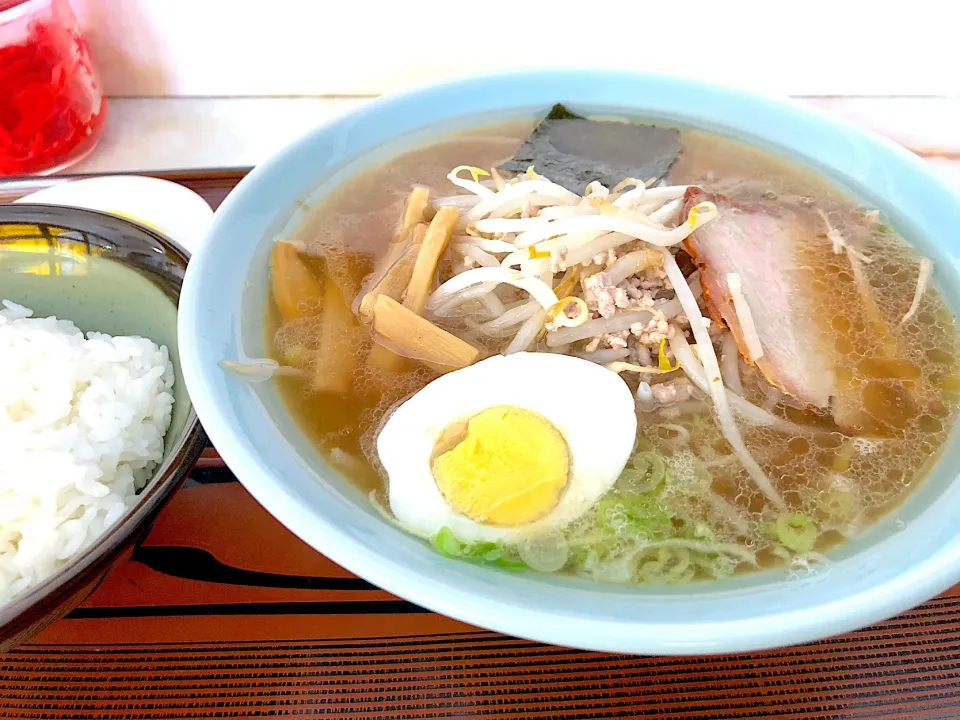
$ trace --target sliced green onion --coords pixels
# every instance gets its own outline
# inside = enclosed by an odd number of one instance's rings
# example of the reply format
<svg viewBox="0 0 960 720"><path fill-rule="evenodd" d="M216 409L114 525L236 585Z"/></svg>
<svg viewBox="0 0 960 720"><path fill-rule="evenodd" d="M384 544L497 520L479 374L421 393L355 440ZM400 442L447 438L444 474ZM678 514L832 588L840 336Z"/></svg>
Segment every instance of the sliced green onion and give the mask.
<svg viewBox="0 0 960 720"><path fill-rule="evenodd" d="M543 572L554 572L563 568L569 559L570 553L567 541L563 534L556 530L552 530L543 534L522 540L518 546L520 557L526 565L535 570Z"/></svg>
<svg viewBox="0 0 960 720"><path fill-rule="evenodd" d="M652 495L632 494L633 495L605 497L598 502L595 512L597 522L602 528L615 533L628 536L639 536L650 540L670 538L676 534L676 530L671 521L672 515L662 508L657 497Z"/></svg>
<svg viewBox="0 0 960 720"><path fill-rule="evenodd" d="M431 538L431 543L436 550L447 557L459 557L461 554L461 544L449 527L443 527Z"/></svg>
<svg viewBox="0 0 960 720"><path fill-rule="evenodd" d="M458 539L449 527L443 526L431 539L431 544L441 554L447 557L460 559L483 564L488 564L507 569L518 569L526 566L514 549L499 542L478 541L474 542L464 542Z"/></svg>
<svg viewBox="0 0 960 720"><path fill-rule="evenodd" d="M692 561L690 551L684 548L659 547L656 559L642 563L639 568L640 579L649 584L684 584L693 580L697 567Z"/></svg>
<svg viewBox="0 0 960 720"><path fill-rule="evenodd" d="M645 451L634 454L630 461L630 468L639 475L637 480L628 486L629 491L639 493L648 493L657 489L664 481L666 477L666 465L661 455L655 452ZM627 480L634 479L632 473Z"/></svg>
<svg viewBox="0 0 960 720"><path fill-rule="evenodd" d="M849 521L855 518L860 512L860 503L856 493L852 490L840 489L831 489L826 492L822 502L822 505L831 519L839 521Z"/></svg>
<svg viewBox="0 0 960 720"><path fill-rule="evenodd" d="M810 551L814 548L819 532L817 525L809 516L793 513L783 513L778 518L775 525L777 537L784 546L797 553L805 553Z"/></svg>

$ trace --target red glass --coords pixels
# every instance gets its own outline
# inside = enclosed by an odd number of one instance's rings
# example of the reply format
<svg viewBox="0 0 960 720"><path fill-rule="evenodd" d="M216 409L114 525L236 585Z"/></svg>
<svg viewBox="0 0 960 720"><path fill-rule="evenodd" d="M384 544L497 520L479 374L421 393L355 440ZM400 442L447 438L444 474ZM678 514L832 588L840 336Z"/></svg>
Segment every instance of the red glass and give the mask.
<svg viewBox="0 0 960 720"><path fill-rule="evenodd" d="M76 163L94 149L102 130L106 112L106 100L89 52L89 48L79 29L75 15L66 0L0 0L0 176L50 173Z"/></svg>

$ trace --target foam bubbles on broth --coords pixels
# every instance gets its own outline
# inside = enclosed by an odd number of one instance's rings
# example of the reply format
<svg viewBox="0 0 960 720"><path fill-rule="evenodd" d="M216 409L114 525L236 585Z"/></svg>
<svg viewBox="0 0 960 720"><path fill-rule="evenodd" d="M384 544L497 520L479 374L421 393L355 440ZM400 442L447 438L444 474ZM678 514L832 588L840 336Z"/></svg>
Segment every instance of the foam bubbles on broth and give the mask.
<svg viewBox="0 0 960 720"><path fill-rule="evenodd" d="M842 379L851 396L864 399L857 440L840 433L829 418L799 408L779 407L776 414L817 431L791 437L770 429L741 425L744 441L792 509L815 519L822 530L816 549L822 551L892 509L925 472L945 442L957 412L960 387L955 319L934 287L927 289L912 320L898 324L910 305L918 278L918 255L884 225L866 222L863 210L837 188L807 170L743 144L702 131L683 131L684 152L671 172L670 182L696 184L740 202L778 202L798 213L811 228L822 228L818 212L870 257L861 267L879 318L853 309L864 305L854 301L862 290L844 255L811 254L809 279L818 300L814 311L822 334L810 343L829 342L840 353L850 374ZM406 153L379 167L358 174L312 210L294 237L339 285L350 302L387 247L411 186L427 185L435 198L454 193L445 176L457 164L489 167L510 156L530 129L530 122L479 130ZM776 518L738 463L705 407L669 420L690 433L689 443L677 445L675 436L657 429L664 419L653 413L641 415L641 437L666 457L670 473L661 497L675 517L704 517L716 542L735 544L756 552L762 567L778 563L769 527ZM304 379L278 377L279 390L298 424L325 454L342 451L365 460L364 470L350 475L365 490L383 491L384 482L375 453L375 436L390 409L428 383L436 374L410 360L388 369L367 361L373 343L369 326L364 324L340 346L341 361L351 366L351 392L344 396L312 396ZM316 351L319 319L310 317L282 324L275 312L267 322L267 336L276 358L309 371ZM746 397L758 405L765 399L755 371L741 365ZM879 369L866 360L879 355L890 361ZM503 344L487 338L487 351L498 352Z"/></svg>

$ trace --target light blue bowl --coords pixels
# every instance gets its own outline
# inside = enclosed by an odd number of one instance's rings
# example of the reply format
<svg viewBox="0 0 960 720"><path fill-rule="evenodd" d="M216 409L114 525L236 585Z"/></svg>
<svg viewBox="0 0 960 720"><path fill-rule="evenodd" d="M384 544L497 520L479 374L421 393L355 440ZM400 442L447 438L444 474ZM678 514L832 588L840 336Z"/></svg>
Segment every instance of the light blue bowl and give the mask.
<svg viewBox="0 0 960 720"><path fill-rule="evenodd" d="M412 602L472 624L539 641L596 650L652 654L679 654L745 651L803 642L857 628L893 615L930 598L960 580L960 483L954 482L960 453L952 440L935 468L901 508L856 540L830 552L831 566L794 579L777 570L674 590L607 586L565 577L499 571L441 558L423 543L386 523L364 496L319 457L283 409L280 399L268 383L254 389L219 370L218 359L263 355L262 331L269 241L298 215L297 201L320 196L355 171L443 131L541 112L559 100L581 110L612 112L693 125L740 138L820 169L870 204L881 208L921 251L937 260L936 280L952 308L960 308L956 235L960 222L960 204L919 159L893 143L786 103L689 81L606 71L539 71L472 78L380 99L307 135L252 172L219 208L207 239L191 260L180 300L179 332L184 376L201 421L227 463L252 495L300 538L352 572Z"/></svg>

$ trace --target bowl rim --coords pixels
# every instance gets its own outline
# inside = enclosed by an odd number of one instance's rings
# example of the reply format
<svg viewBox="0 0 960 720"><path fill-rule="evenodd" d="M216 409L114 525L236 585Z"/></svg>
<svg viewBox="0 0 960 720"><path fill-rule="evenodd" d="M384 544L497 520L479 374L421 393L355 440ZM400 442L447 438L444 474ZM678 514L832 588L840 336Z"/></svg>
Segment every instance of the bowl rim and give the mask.
<svg viewBox="0 0 960 720"><path fill-rule="evenodd" d="M185 478L206 445L206 437L191 397L191 408L186 418L180 440L171 450L166 462L162 463L136 501L118 520L77 556L22 594L5 604L0 604L0 628L6 629L28 624L32 609L43 606L52 606L68 595L90 570L106 562L111 553L120 548L137 532L148 518L161 508L164 502ZM163 234L138 222L107 213L81 208L43 204L11 203L0 208L0 223L15 222L45 222L58 223L69 228L85 224L115 225L144 235L157 242L186 270L190 256L180 245ZM177 305L175 299L167 297L169 301Z"/></svg>
<svg viewBox="0 0 960 720"><path fill-rule="evenodd" d="M624 85L622 92L648 83L672 88L676 93L705 94L713 101L732 103L742 115L749 111L838 140L854 141L882 162L935 190L938 203L948 203L955 218L960 220L956 197L920 159L893 141L818 111L760 95L685 79L632 72L586 69L541 69L474 75L381 97L326 123L287 146L249 174L220 207L205 241L193 258L184 283L179 321L184 376L195 406L215 446L249 492L294 534L355 574L421 606L468 623L531 640L592 650L666 655L752 651L808 641L853 630L894 615L924 601L960 581L960 537L954 535L932 555L866 591L812 607L740 619L684 624L585 617L574 612L554 612L525 606L520 598L475 596L469 589L438 580L426 572L416 572L368 551L331 516L300 508L266 461L244 442L217 398L210 380L213 362L203 357L200 286L216 244L230 240L245 204L259 193L261 184L279 181L284 166L296 164L298 156L359 120L387 122L391 113L401 114L411 104L427 105L462 97L467 93L495 93L505 85L557 84L574 77L577 81ZM645 106L621 96L622 106L642 114ZM785 139L782 147L804 153ZM435 122L439 121L428 109L421 112ZM885 189L868 186L882 198ZM569 103L590 102L573 96ZM504 113L520 105L501 106ZM358 154L369 152L373 146L367 144Z"/></svg>

